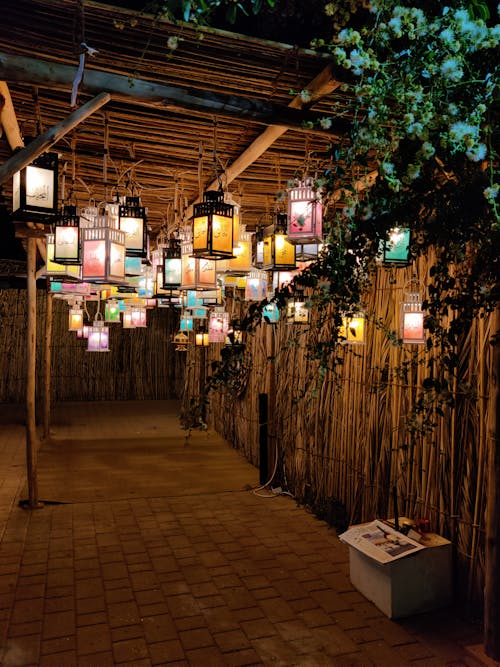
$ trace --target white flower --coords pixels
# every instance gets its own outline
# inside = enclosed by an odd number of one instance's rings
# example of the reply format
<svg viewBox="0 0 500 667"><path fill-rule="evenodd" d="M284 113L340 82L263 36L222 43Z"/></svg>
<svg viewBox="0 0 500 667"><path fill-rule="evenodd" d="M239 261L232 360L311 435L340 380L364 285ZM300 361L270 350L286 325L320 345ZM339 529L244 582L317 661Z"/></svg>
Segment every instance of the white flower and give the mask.
<svg viewBox="0 0 500 667"><path fill-rule="evenodd" d="M407 168L407 172L406 173L409 181L417 179L420 175L420 165L416 164L409 164Z"/></svg>
<svg viewBox="0 0 500 667"><path fill-rule="evenodd" d="M388 22L388 26L391 31L393 32L396 37L400 37L403 35L402 28L401 20L399 17L395 16Z"/></svg>
<svg viewBox="0 0 500 667"><path fill-rule="evenodd" d="M487 148L485 144L480 143L466 151L466 155L468 159L474 162L478 162L482 160L486 157L487 152Z"/></svg>
<svg viewBox="0 0 500 667"><path fill-rule="evenodd" d="M381 168L380 168L384 175L388 176L392 176L394 172L394 164L389 162L384 162L381 164Z"/></svg>
<svg viewBox="0 0 500 667"><path fill-rule="evenodd" d="M453 32L450 28L446 28L439 33L439 37L444 44L447 45L451 45L455 38L455 36Z"/></svg>
<svg viewBox="0 0 500 667"><path fill-rule="evenodd" d="M479 133L479 128L475 126L461 121L457 121L450 126L449 133L450 139L457 142L464 141L467 139L476 139Z"/></svg>
<svg viewBox="0 0 500 667"><path fill-rule="evenodd" d="M327 117L322 117L319 122L321 127L324 129L328 129L331 128L332 124L332 119Z"/></svg>
<svg viewBox="0 0 500 667"><path fill-rule="evenodd" d="M302 102L305 103L306 103L310 102L312 98L310 90L304 89L300 92L300 97Z"/></svg>
<svg viewBox="0 0 500 667"><path fill-rule="evenodd" d="M496 183L484 189L483 194L486 199L491 203L497 198L500 188L500 184Z"/></svg>
<svg viewBox="0 0 500 667"><path fill-rule="evenodd" d="M444 77L452 81L459 81L463 76L463 70L460 66L456 58L448 57L450 58L445 59L441 65L440 71Z"/></svg>
<svg viewBox="0 0 500 667"><path fill-rule="evenodd" d="M169 36L167 40L167 47L172 51L178 48L179 42L179 38L176 36Z"/></svg>
<svg viewBox="0 0 500 667"><path fill-rule="evenodd" d="M457 115L459 110L456 104L454 103L450 103L448 106L448 112L451 116L455 116Z"/></svg>
<svg viewBox="0 0 500 667"><path fill-rule="evenodd" d="M428 159L432 157L435 153L435 148L430 142L426 141L424 141L420 149L419 153L424 159Z"/></svg>
<svg viewBox="0 0 500 667"><path fill-rule="evenodd" d="M335 12L335 4L333 3L328 3L327 5L326 3L324 10L326 15L329 16L333 16Z"/></svg>

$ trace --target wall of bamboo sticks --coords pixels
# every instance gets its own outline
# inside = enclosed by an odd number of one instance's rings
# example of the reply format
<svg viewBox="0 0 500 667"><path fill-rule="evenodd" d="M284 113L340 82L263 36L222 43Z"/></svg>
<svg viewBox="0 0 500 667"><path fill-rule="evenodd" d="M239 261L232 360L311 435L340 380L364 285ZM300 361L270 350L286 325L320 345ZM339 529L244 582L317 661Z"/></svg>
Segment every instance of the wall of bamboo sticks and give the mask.
<svg viewBox="0 0 500 667"><path fill-rule="evenodd" d="M366 344L340 347L342 362L329 369L320 381L317 362L308 357L318 341L328 336L328 322L319 327L313 310L311 325L263 324L245 341L252 363L245 394L240 397L222 387L210 396L209 423L255 464L259 463L258 395L269 392L272 381L276 385L275 400L271 406L270 441L276 444L277 465L275 483L289 490L299 502L318 508L332 502L344 509L350 524L394 516L393 492L396 488L399 516L430 519L432 530L450 539L454 544L457 599L481 610L484 569L485 468L487 459L487 408L489 352L489 318L478 319L457 347L460 360L453 388L455 408L446 408L433 429L422 433L422 423L409 423L411 411L432 358L439 353L435 350L427 353L425 345L398 345L382 329L399 332L401 301L410 281L416 276L425 291L429 265L424 257L414 267L378 270L371 293L366 295Z"/></svg>
<svg viewBox="0 0 500 667"><path fill-rule="evenodd" d="M110 352L92 353L86 350L87 341L68 331L68 304L60 299L53 299L53 325L51 351L51 401L138 400L174 399L180 397L182 391L185 359L181 354L175 352L170 342L178 327L178 314L171 309L157 308L147 310L147 328L125 329L119 324L110 324ZM25 290L9 289L0 291L0 403L23 403L25 399L26 373L26 317L27 303ZM42 396L43 388L47 297L43 290L39 290L37 296L37 398ZM89 315L93 318L98 304L90 302L88 306Z"/></svg>

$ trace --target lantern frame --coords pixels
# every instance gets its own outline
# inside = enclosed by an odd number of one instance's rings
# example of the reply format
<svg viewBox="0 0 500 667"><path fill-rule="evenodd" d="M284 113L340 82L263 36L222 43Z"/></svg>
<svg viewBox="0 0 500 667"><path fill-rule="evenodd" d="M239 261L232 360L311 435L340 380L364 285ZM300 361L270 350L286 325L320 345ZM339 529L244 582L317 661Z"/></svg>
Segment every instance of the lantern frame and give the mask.
<svg viewBox="0 0 500 667"><path fill-rule="evenodd" d="M312 178L307 178L288 190L288 209L287 232L288 240L292 243L298 242L303 243L307 241L312 242L322 242L322 229L323 207L317 191L314 187L314 182Z"/></svg>
<svg viewBox="0 0 500 667"><path fill-rule="evenodd" d="M115 282L119 284L125 282L125 232L113 227L111 218L107 215L97 215L90 223L82 228L82 279L99 283Z"/></svg>
<svg viewBox="0 0 500 667"><path fill-rule="evenodd" d="M73 205L65 205L56 220L54 230L54 261L59 264L64 265L81 265L80 221L80 218L77 211L77 207Z"/></svg>
<svg viewBox="0 0 500 667"><path fill-rule="evenodd" d="M13 175L13 219L17 221L29 221L45 223L52 223L58 212L57 208L58 202L58 153L46 152L41 155Z"/></svg>
<svg viewBox="0 0 500 667"><path fill-rule="evenodd" d="M406 292L404 300L401 305L401 339L403 344L425 344L426 340L424 326L425 313L422 309L422 300L419 292Z"/></svg>
<svg viewBox="0 0 500 667"><path fill-rule="evenodd" d="M191 242L183 242L181 245L181 281L180 290L214 290L217 285L215 260L199 257L192 256L193 247Z"/></svg>
<svg viewBox="0 0 500 667"><path fill-rule="evenodd" d="M180 287L182 278L181 244L179 239L172 238L168 240L163 249L162 281L161 288L164 289L176 289Z"/></svg>
<svg viewBox="0 0 500 667"><path fill-rule="evenodd" d="M229 330L230 318L229 313L225 311L223 307L218 308L214 308L209 315L208 327L209 341L211 343L224 343L227 334Z"/></svg>
<svg viewBox="0 0 500 667"><path fill-rule="evenodd" d="M209 333L205 329L201 329L195 332L195 346L203 348L208 347L210 342L209 339Z"/></svg>
<svg viewBox="0 0 500 667"><path fill-rule="evenodd" d="M268 226L264 231L262 255L262 268L265 270L294 270L296 267L296 248L294 244L289 242L286 233L286 214L278 213L276 224Z"/></svg>
<svg viewBox="0 0 500 667"><path fill-rule="evenodd" d="M95 319L92 326L89 327L88 334L88 340L87 351L92 352L109 352L109 327L105 326L103 321L99 319Z"/></svg>
<svg viewBox="0 0 500 667"><path fill-rule="evenodd" d="M307 325L310 321L310 308L307 307L307 303L305 297L302 295L296 295L287 302L286 323L289 324Z"/></svg>
<svg viewBox="0 0 500 667"><path fill-rule="evenodd" d="M224 191L209 190L204 193L202 202L195 204L193 208L192 236L193 250L193 256L200 258L213 259L233 258L233 228L234 206L224 201Z"/></svg>
<svg viewBox="0 0 500 667"><path fill-rule="evenodd" d="M364 313L359 312L351 315L342 316L342 324L339 330L339 338L343 344L365 344L365 330L366 318ZM358 336L358 331L362 335Z"/></svg>
<svg viewBox="0 0 500 667"><path fill-rule="evenodd" d="M58 263L54 260L55 244L54 233L46 234L46 253L45 276L66 278L66 280L79 281L81 280L82 272L81 265L77 264L62 264Z"/></svg>
<svg viewBox="0 0 500 667"><path fill-rule="evenodd" d="M119 204L118 211L119 229L125 233L125 250L127 255L137 257L146 257L148 241L146 208L140 204L140 197L132 196L127 196L124 203Z"/></svg>
<svg viewBox="0 0 500 667"><path fill-rule="evenodd" d="M381 241L381 260L383 265L393 265L406 266L411 263L410 251L411 237L411 230L403 227L392 227L387 233L385 241Z"/></svg>

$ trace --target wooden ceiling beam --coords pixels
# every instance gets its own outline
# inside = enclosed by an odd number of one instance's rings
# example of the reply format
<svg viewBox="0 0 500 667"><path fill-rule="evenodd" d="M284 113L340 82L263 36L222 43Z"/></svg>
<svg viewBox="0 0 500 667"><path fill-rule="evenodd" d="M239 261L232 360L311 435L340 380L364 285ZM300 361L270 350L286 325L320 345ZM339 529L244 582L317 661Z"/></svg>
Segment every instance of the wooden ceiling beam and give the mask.
<svg viewBox="0 0 500 667"><path fill-rule="evenodd" d="M0 80L0 124L3 128L6 137L10 147L13 151L18 148L23 147L24 143L21 135L19 126L13 105L12 100L8 86L6 82Z"/></svg>
<svg viewBox="0 0 500 667"><path fill-rule="evenodd" d="M94 93L104 91L111 93L114 99L142 104L155 104L156 108L174 111L185 110L198 111L223 117L244 118L267 125L274 124L282 125L286 128L301 131L310 131L311 124L315 127L315 131L338 136L344 134L350 127L350 121L344 118L335 119L329 129L321 129L319 122L324 115L289 106L278 105L255 98L247 98L191 88L183 88L112 73L101 70L86 68L79 89ZM51 87L55 84L71 87L77 72L75 67L53 62L0 52L0 77L12 83L26 83Z"/></svg>

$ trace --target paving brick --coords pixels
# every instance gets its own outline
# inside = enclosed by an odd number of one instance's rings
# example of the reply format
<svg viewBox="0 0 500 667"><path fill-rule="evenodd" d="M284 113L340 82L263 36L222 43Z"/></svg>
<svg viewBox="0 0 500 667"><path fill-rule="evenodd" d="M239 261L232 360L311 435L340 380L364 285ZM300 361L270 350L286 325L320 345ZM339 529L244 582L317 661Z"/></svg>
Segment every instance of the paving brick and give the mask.
<svg viewBox="0 0 500 667"><path fill-rule="evenodd" d="M104 596L99 596L95 597L89 597L78 599L76 601L76 609L78 614L84 614L97 612L102 611L106 609L106 601Z"/></svg>
<svg viewBox="0 0 500 667"><path fill-rule="evenodd" d="M206 628L207 624L205 618L202 614L195 615L179 618L174 619L174 623L176 628L178 632L186 630L201 628Z"/></svg>
<svg viewBox="0 0 500 667"><path fill-rule="evenodd" d="M9 631L8 633L10 637L27 637L33 635L40 635L42 627L42 620L33 621L22 623L11 623L9 627Z"/></svg>
<svg viewBox="0 0 500 667"><path fill-rule="evenodd" d="M214 635L215 641L221 651L225 653L228 652L232 652L241 650L251 648L247 635L240 630L234 630L226 632L220 633Z"/></svg>
<svg viewBox="0 0 500 667"><path fill-rule="evenodd" d="M103 611L94 612L83 614L77 614L76 619L76 627L82 627L88 625L92 625L102 623L107 623L108 619L107 612Z"/></svg>
<svg viewBox="0 0 500 667"><path fill-rule="evenodd" d="M178 637L176 628L170 615L165 614L157 616L145 618L142 619L142 625L146 641L149 643L161 642L161 641L177 639Z"/></svg>
<svg viewBox="0 0 500 667"><path fill-rule="evenodd" d="M111 646L111 640L108 626L105 624L96 624L91 626L86 626L77 628L77 652L79 656L87 655L110 650Z"/></svg>
<svg viewBox="0 0 500 667"><path fill-rule="evenodd" d="M149 651L153 665L164 665L176 661L182 660L186 657L182 646L179 640L173 639L174 640L160 642L149 645Z"/></svg>
<svg viewBox="0 0 500 667"><path fill-rule="evenodd" d="M111 639L113 643L131 639L144 638L144 629L141 623L138 624L123 626L111 629Z"/></svg>
<svg viewBox="0 0 500 667"><path fill-rule="evenodd" d="M224 664L224 658L220 651L215 647L205 647L186 651L187 658L191 667L198 667L219 666Z"/></svg>
<svg viewBox="0 0 500 667"><path fill-rule="evenodd" d="M21 639L14 637L9 637L5 643L3 655L3 664L6 667L21 665L26 665L30 667L38 664L40 646L39 635L33 636L25 636Z"/></svg>
<svg viewBox="0 0 500 667"><path fill-rule="evenodd" d="M112 648L115 661L117 664L128 662L136 664L142 659L148 658L149 656L147 645L143 638L135 638L122 641L114 642Z"/></svg>
<svg viewBox="0 0 500 667"><path fill-rule="evenodd" d="M70 651L59 652L55 654L47 655L42 655L39 660L37 667L74 667L78 662L75 650L68 650Z"/></svg>
<svg viewBox="0 0 500 667"><path fill-rule="evenodd" d="M298 615L303 621L307 627L312 628L332 625L333 621L332 617L323 610L319 608L315 609L308 609L301 611Z"/></svg>
<svg viewBox="0 0 500 667"><path fill-rule="evenodd" d="M43 639L47 639L66 636L73 635L75 631L75 614L73 610L61 611L45 615L43 622L43 626L42 633Z"/></svg>
<svg viewBox="0 0 500 667"><path fill-rule="evenodd" d="M200 613L200 608L195 597L189 594L173 596L167 598L167 603L170 612L173 618L180 618L187 616L196 615Z"/></svg>
<svg viewBox="0 0 500 667"><path fill-rule="evenodd" d="M118 603L132 602L135 598L134 593L130 587L121 585L115 589L110 589L105 591L105 598L108 605L112 605ZM122 579L119 581L123 583Z"/></svg>
<svg viewBox="0 0 500 667"><path fill-rule="evenodd" d="M265 618L251 620L242 622L241 626L246 635L249 639L253 639L272 636L276 634L276 627Z"/></svg>
<svg viewBox="0 0 500 667"><path fill-rule="evenodd" d="M19 623L42 620L44 608L44 602L43 598L36 598L38 599L20 600L16 601L13 607L11 617L11 623Z"/></svg>
<svg viewBox="0 0 500 667"><path fill-rule="evenodd" d="M110 626L111 628L122 626L131 625L139 622L139 611L135 601L129 601L127 602L123 602L108 604L108 613Z"/></svg>
<svg viewBox="0 0 500 667"><path fill-rule="evenodd" d="M179 632L179 638L186 652L195 649L213 646L213 641L212 634L205 628L199 628Z"/></svg>

